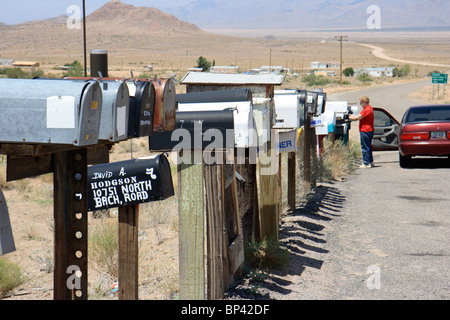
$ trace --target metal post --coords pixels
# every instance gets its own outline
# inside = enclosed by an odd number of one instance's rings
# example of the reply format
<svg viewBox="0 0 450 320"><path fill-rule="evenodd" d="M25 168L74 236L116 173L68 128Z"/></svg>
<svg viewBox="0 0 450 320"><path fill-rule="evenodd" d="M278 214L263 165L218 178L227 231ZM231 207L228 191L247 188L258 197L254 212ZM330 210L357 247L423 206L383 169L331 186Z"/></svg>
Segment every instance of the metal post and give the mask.
<svg viewBox="0 0 450 320"><path fill-rule="evenodd" d="M87 254L88 236L87 231L88 227L87 218L88 209L87 182L87 148L54 154L53 162L54 170L54 222L55 226L54 237L54 300L87 300Z"/></svg>

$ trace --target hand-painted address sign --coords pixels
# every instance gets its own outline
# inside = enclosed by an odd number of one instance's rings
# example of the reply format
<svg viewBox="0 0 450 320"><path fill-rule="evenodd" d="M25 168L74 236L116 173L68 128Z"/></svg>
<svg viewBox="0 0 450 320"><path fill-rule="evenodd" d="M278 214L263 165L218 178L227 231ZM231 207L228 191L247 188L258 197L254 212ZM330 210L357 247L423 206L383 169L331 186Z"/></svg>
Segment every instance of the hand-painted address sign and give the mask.
<svg viewBox="0 0 450 320"><path fill-rule="evenodd" d="M89 197L88 202L89 211L125 206L148 202L164 200L174 195L173 185L169 162L165 156L163 154L153 157L148 157L120 162L97 165L88 168L88 193Z"/></svg>

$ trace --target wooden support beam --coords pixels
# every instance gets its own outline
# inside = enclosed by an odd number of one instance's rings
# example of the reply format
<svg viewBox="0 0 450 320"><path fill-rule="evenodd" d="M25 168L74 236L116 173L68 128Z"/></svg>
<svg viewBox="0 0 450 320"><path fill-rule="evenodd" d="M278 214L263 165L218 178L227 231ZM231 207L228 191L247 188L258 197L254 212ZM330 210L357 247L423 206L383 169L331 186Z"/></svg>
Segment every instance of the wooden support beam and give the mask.
<svg viewBox="0 0 450 320"><path fill-rule="evenodd" d="M118 271L119 279L119 300L138 300L138 255L139 251L138 244L138 235L139 229L138 225L139 217L139 204L135 205L120 207L118 211L119 217L119 267Z"/></svg>
<svg viewBox="0 0 450 320"><path fill-rule="evenodd" d="M278 241L279 205L279 156L276 151L274 149L267 151L270 158L269 163L263 164L261 161L258 165L258 175L257 173L258 183L259 216L260 230L260 241L267 240L271 240Z"/></svg>
<svg viewBox="0 0 450 320"><path fill-rule="evenodd" d="M88 234L88 217L87 212L88 208L87 185L87 149L56 153L53 158L54 180L54 222L55 226L54 237L54 300L87 300L88 271L87 264Z"/></svg>
<svg viewBox="0 0 450 320"><path fill-rule="evenodd" d="M204 203L203 180L203 172L202 163L195 163L194 159L202 159L201 150L197 150L190 153L191 163L182 163L178 165L178 188L179 210L179 280L180 300L206 300L205 287L204 240Z"/></svg>
<svg viewBox="0 0 450 320"><path fill-rule="evenodd" d="M226 241L227 237L224 233L225 222L224 201L225 195L224 195L226 180L223 164L212 163L208 158L209 154L205 152L205 163L203 172L205 184L206 214L207 252L206 258L207 272L207 296L208 300L213 300L222 299L225 290L226 282L229 277L224 275L228 272L228 267L224 263L227 245Z"/></svg>

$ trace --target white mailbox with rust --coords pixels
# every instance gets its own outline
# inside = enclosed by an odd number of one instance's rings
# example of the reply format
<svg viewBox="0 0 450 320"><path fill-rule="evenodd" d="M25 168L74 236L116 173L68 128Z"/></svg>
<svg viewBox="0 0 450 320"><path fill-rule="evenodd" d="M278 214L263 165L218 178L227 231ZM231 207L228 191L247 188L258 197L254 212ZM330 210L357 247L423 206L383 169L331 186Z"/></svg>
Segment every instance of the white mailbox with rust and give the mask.
<svg viewBox="0 0 450 320"><path fill-rule="evenodd" d="M0 143L55 144L68 144L78 146L82 146L98 144L102 104L102 91L97 81L84 82L67 80L39 79L0 79Z"/></svg>

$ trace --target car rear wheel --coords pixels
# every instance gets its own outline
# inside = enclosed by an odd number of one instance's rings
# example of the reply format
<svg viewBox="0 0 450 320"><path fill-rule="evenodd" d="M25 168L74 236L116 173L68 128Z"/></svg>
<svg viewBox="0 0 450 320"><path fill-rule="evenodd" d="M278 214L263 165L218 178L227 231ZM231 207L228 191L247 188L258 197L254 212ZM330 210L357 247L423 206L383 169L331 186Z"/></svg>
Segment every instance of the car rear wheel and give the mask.
<svg viewBox="0 0 450 320"><path fill-rule="evenodd" d="M407 168L410 162L411 158L411 156L402 156L399 152L399 163L401 168Z"/></svg>

